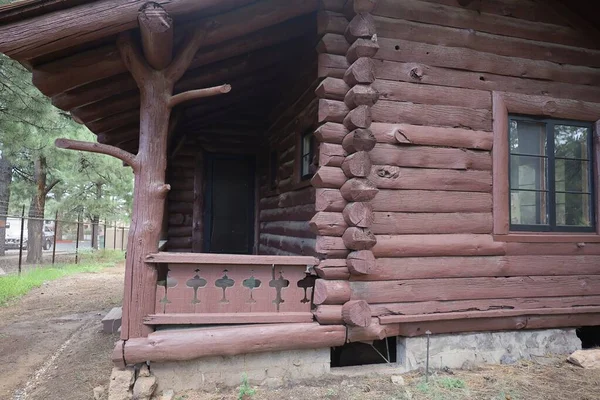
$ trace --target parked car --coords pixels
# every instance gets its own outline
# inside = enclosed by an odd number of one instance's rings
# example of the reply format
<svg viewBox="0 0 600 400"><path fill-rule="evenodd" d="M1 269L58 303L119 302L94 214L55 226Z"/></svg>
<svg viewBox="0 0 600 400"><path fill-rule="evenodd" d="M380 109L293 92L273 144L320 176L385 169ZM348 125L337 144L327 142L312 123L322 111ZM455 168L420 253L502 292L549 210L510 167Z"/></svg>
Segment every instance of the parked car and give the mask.
<svg viewBox="0 0 600 400"><path fill-rule="evenodd" d="M46 225L47 226L44 226L43 249L45 250L49 250L52 248L54 241L54 230L50 227Z"/></svg>
<svg viewBox="0 0 600 400"><path fill-rule="evenodd" d="M20 219L16 218L7 218L6 225L5 248L6 250L15 249L19 249L20 245L21 225ZM52 248L54 241L54 231L51 226L45 225L43 232L43 239L42 246L43 250L49 250ZM28 235L28 227L27 220L25 220L25 225L23 231L23 249L26 250L28 245L27 241Z"/></svg>

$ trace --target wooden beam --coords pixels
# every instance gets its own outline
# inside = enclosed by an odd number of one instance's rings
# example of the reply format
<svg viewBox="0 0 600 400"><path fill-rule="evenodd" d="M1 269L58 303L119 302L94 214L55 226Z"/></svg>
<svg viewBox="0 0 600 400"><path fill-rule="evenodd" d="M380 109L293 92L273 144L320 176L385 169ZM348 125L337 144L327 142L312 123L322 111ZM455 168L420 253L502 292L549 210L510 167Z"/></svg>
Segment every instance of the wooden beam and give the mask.
<svg viewBox="0 0 600 400"><path fill-rule="evenodd" d="M308 323L313 322L313 314L310 312L250 312L246 313L189 313L167 314L153 314L144 318L145 325L192 325L215 324L221 325L234 324L260 324L283 323Z"/></svg>
<svg viewBox="0 0 600 400"><path fill-rule="evenodd" d="M135 174L139 170L140 166L139 162L136 157L136 156L117 147L98 143L78 141L62 138L64 139L56 139L55 143L56 147L64 149L84 151L102 154L110 155L121 160L132 168Z"/></svg>
<svg viewBox="0 0 600 400"><path fill-rule="evenodd" d="M156 3L145 3L139 11L138 18L143 52L146 60L151 67L156 70L161 70L167 67L171 63L173 54L173 27L172 18L164 8Z"/></svg>
<svg viewBox="0 0 600 400"><path fill-rule="evenodd" d="M480 234L430 234L426 235L377 235L377 243L373 249L373 252L377 258L386 257L413 257L420 256L424 257L445 256L465 256L488 255L505 255L507 251L505 243L494 241L492 235Z"/></svg>
<svg viewBox="0 0 600 400"><path fill-rule="evenodd" d="M318 264L318 259L306 256L288 256L284 257L278 256L237 255L198 253L175 253L161 252L159 253L149 254L145 259L146 262L158 264L162 263L183 264L200 264L223 265L233 264L250 265L262 265L266 266L279 265L284 265L313 266Z"/></svg>
<svg viewBox="0 0 600 400"><path fill-rule="evenodd" d="M218 86L215 87L202 89L192 90L178 94L172 96L168 103L168 108L173 108L182 103L193 100L198 99L209 97L217 95L229 93L232 90L231 85L226 84Z"/></svg>

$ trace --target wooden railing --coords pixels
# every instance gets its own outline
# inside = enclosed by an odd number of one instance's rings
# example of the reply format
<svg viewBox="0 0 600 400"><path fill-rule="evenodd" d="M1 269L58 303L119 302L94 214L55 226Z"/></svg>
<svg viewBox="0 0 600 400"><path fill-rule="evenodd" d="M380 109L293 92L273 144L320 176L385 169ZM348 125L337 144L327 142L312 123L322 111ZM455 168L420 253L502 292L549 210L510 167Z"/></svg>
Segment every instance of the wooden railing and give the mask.
<svg viewBox="0 0 600 400"><path fill-rule="evenodd" d="M310 322L314 319L311 310L311 300L315 277L309 273L309 268L314 266L319 262L315 257L295 256L267 256L194 253L157 253L147 256L146 262L156 264L159 271L159 278L157 283L155 313L146 317L144 321L146 325L180 325L274 323L285 322Z"/></svg>

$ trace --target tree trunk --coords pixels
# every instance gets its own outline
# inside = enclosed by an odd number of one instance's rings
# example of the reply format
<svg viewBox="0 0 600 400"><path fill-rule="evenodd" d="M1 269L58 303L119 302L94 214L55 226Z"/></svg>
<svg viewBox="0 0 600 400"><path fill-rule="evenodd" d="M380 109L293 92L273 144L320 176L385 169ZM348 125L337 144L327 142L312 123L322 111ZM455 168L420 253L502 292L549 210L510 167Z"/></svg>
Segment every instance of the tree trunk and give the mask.
<svg viewBox="0 0 600 400"><path fill-rule="evenodd" d="M42 256L44 215L46 196L47 165L45 157L39 155L34 162L34 180L36 188L35 193L30 202L28 227L27 230L27 256L26 261L30 264L38 264L42 262Z"/></svg>
<svg viewBox="0 0 600 400"><path fill-rule="evenodd" d="M93 215L92 218L92 230L91 245L92 249L99 250L99 223L100 219L99 215ZM96 200L100 200L102 196L102 183L96 183Z"/></svg>
<svg viewBox="0 0 600 400"><path fill-rule="evenodd" d="M6 158L0 156L0 256L5 256L6 217L8 212L8 206L10 194L10 190L12 179L12 167Z"/></svg>

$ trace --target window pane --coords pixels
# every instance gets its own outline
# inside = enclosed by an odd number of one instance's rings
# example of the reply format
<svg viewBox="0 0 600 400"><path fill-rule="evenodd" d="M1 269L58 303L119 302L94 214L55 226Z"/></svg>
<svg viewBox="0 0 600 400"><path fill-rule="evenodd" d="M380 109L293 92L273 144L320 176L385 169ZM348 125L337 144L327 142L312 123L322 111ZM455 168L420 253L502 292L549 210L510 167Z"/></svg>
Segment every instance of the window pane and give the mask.
<svg viewBox="0 0 600 400"><path fill-rule="evenodd" d="M556 157L573 158L588 159L588 139L589 129L584 127L571 126L565 125L557 125L554 127L555 155Z"/></svg>
<svg viewBox="0 0 600 400"><path fill-rule="evenodd" d="M511 153L541 155L546 155L546 124L544 123L531 121L511 120L510 123L510 149Z"/></svg>
<svg viewBox="0 0 600 400"><path fill-rule="evenodd" d="M568 226L589 227L592 227L591 212L591 195L583 194L556 193L556 225Z"/></svg>
<svg viewBox="0 0 600 400"><path fill-rule="evenodd" d="M510 176L511 189L543 190L547 190L547 160L541 157L519 156L511 155Z"/></svg>
<svg viewBox="0 0 600 400"><path fill-rule="evenodd" d="M555 190L558 191L581 192L590 192L590 179L589 175L590 171L590 163L587 161L571 160L557 159L555 162Z"/></svg>
<svg viewBox="0 0 600 400"><path fill-rule="evenodd" d="M543 192L517 191L513 190L511 193L511 224L528 225L548 225L548 220L547 193Z"/></svg>

